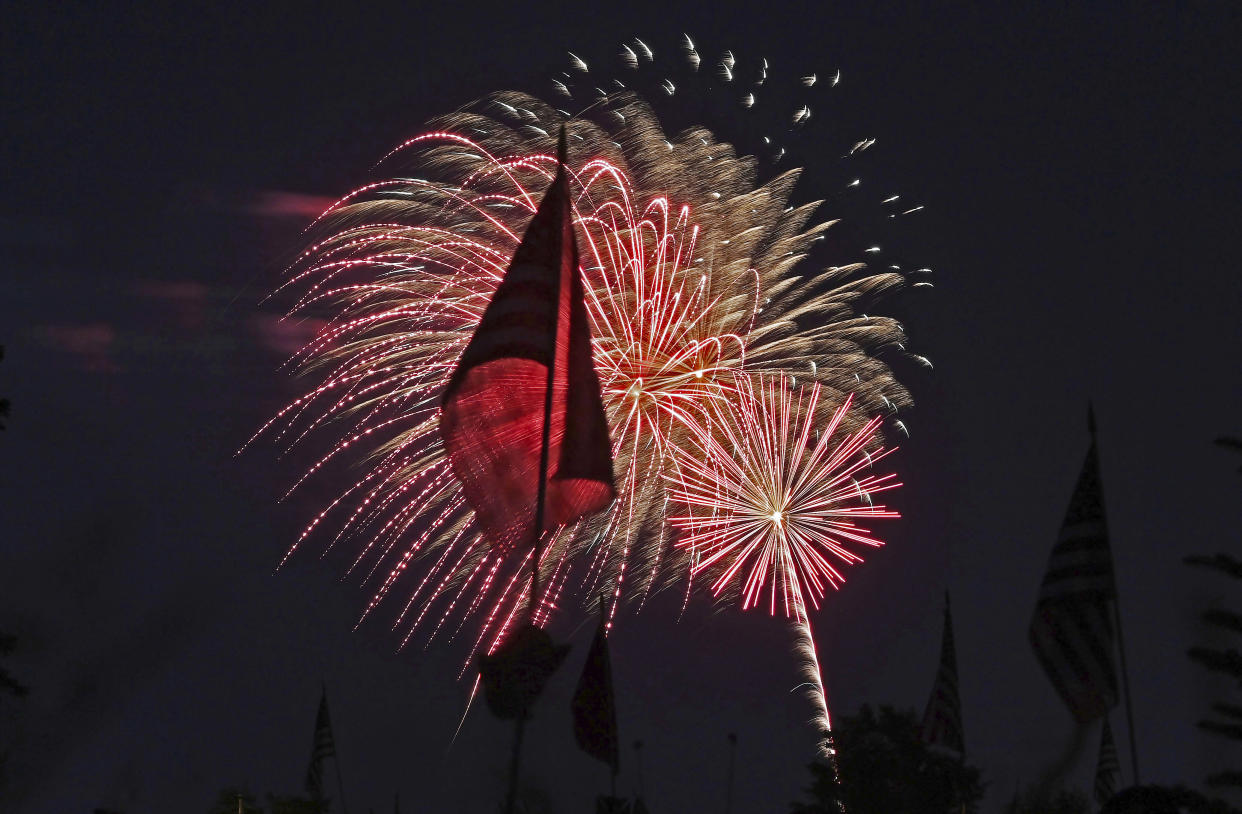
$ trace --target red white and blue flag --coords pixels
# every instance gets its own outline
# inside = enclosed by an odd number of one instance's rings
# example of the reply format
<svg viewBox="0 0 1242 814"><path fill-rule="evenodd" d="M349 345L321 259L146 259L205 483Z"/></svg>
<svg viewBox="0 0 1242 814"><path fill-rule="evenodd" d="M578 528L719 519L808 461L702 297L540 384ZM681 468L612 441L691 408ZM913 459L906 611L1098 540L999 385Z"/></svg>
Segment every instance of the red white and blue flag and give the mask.
<svg viewBox="0 0 1242 814"><path fill-rule="evenodd" d="M925 743L959 756L964 756L964 737L953 631L949 599L946 591L940 666L926 707L922 725L922 738Z"/></svg>
<svg viewBox="0 0 1242 814"><path fill-rule="evenodd" d="M1115 588L1095 436L1094 413L1089 414L1091 443L1042 583L1029 630L1030 640L1036 655L1059 695L1079 723L1102 718L1118 701L1113 618Z"/></svg>

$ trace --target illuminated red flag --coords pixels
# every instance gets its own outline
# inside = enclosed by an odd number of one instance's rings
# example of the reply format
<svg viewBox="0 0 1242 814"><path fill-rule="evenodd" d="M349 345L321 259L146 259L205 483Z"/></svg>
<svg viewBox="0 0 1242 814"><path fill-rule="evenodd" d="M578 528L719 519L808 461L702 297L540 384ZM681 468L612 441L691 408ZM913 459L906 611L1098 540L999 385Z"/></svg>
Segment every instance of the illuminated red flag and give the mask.
<svg viewBox="0 0 1242 814"><path fill-rule="evenodd" d="M547 417L547 475L542 530L550 530L606 507L615 496L609 435L592 354L590 334L572 222L572 210L565 164L565 129L561 129L557 173L538 208L504 276L453 373L443 398L440 431L448 458L483 529L494 544L504 549L533 542L542 448Z"/></svg>

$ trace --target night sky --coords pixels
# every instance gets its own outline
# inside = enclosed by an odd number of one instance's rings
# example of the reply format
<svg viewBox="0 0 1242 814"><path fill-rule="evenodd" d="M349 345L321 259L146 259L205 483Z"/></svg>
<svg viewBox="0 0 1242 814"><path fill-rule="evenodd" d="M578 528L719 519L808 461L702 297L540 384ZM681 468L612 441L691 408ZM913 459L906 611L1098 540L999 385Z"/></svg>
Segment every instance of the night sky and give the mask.
<svg viewBox="0 0 1242 814"><path fill-rule="evenodd" d="M554 7L527 3L327 10L221 4L199 9L9 2L0 13L4 113L0 222L0 393L14 404L0 448L0 629L20 637L9 668L33 690L21 706L0 705L3 742L13 744L11 811L56 814L107 805L128 812L203 811L225 785L290 794L301 791L321 682L326 682L349 810L388 811L398 790L404 811L492 811L501 794L511 730L476 708L449 749L470 685L456 679L461 647L398 647L382 619L351 629L370 592L342 577L346 555L303 553L277 574L275 564L333 483L278 503L301 470L271 445L233 453L298 388L277 366L303 336L261 300L302 245L310 205L367 181L372 163L430 118L504 87L545 94L569 51L616 65L620 42L636 35L667 49L689 31L705 56L767 57L784 76L842 71L842 85L799 141L800 158L816 167L794 195L799 202L838 194L835 145L876 137L858 195L907 195L928 207L901 225L901 251L935 270L935 289L891 304L934 369L900 368L917 404L902 416L912 432L894 459L906 485L895 501L905 517L883 528L890 545L856 569L815 620L830 704L838 716L867 701L923 709L936 670L943 591L952 592L968 756L991 783L983 811L994 811L1063 750L1073 726L1027 646L1026 629L1044 567L1087 445L1086 405L1094 401L1144 781L1199 783L1208 770L1239 761L1192 726L1223 690L1183 655L1203 635L1195 612L1227 596L1228 582L1180 564L1186 554L1238 550L1242 504L1236 459L1210 442L1242 431L1238 223L1242 223L1242 6L1229 3L1027 5L970 10L962 4L719 4L684 13L666 2ZM612 640L622 740L644 739L646 798L653 813L722 809L728 731L739 735L735 813L782 812L807 782L814 737L784 622L698 602L679 620L676 596L622 616ZM530 732L526 779L562 812L588 811L608 771L573 747L567 704L593 621L575 609L558 630L576 649L545 694ZM1084 784L1094 766L1094 738L1072 780ZM619 788L637 783L627 747ZM727 118L707 111L721 138L732 139ZM1112 719L1128 766L1120 708ZM845 234L868 237L867 224L845 224Z"/></svg>

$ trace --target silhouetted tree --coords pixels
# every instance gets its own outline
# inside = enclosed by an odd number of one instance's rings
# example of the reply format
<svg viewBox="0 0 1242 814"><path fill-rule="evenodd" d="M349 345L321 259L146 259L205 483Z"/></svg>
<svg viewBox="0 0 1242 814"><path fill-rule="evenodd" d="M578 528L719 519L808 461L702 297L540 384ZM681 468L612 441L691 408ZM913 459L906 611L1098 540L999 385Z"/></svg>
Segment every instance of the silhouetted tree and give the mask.
<svg viewBox="0 0 1242 814"><path fill-rule="evenodd" d="M268 794L269 814L328 814L330 800L314 800L306 797L294 796L281 796Z"/></svg>
<svg viewBox="0 0 1242 814"><path fill-rule="evenodd" d="M23 698L29 693L28 687L18 681L3 664L0 664L0 696L8 696L14 698ZM0 658L5 658L12 654L16 647L16 636L0 633ZM0 788L4 787L8 755L8 751L0 751ZM0 700L0 711L4 707L4 703Z"/></svg>
<svg viewBox="0 0 1242 814"><path fill-rule="evenodd" d="M1004 810L1004 814L1089 814L1094 808L1086 794L1076 790L1059 789L1054 792L1030 787L1014 798Z"/></svg>
<svg viewBox="0 0 1242 814"><path fill-rule="evenodd" d="M17 698L24 698L30 692L30 688L15 679L6 667L0 663L0 691ZM0 632L0 657L9 657L17 646L17 636L11 636Z"/></svg>
<svg viewBox="0 0 1242 814"><path fill-rule="evenodd" d="M1200 793L1182 786L1173 787L1153 786L1134 786L1120 792L1108 800L1100 810L1099 814L1238 814L1238 810L1222 801L1209 799Z"/></svg>
<svg viewBox="0 0 1242 814"><path fill-rule="evenodd" d="M6 429L6 420L9 414L10 408L10 401L6 398L0 398L0 430ZM4 346L0 344L0 362L4 357Z"/></svg>
<svg viewBox="0 0 1242 814"><path fill-rule="evenodd" d="M330 800L313 800L308 797L267 794L267 810L260 806L254 795L247 791L236 788L226 788L220 792L215 803L208 814L238 814L238 798L241 797L243 814L328 814L330 807Z"/></svg>
<svg viewBox="0 0 1242 814"><path fill-rule="evenodd" d="M214 805L210 808L208 814L238 814L239 807L238 802L240 796L243 814L263 814L262 810L258 805L253 794L239 788L227 788L221 790Z"/></svg>
<svg viewBox="0 0 1242 814"><path fill-rule="evenodd" d="M1236 646L1220 647L1193 646L1187 651L1190 658L1210 671L1222 674L1231 679L1238 689L1242 689L1242 656ZM1212 715L1197 722L1198 728L1237 743L1242 743L1242 697L1214 702L1211 706ZM1189 556L1183 561L1192 566L1205 568L1240 582L1238 587L1242 589L1242 561L1232 555L1218 553L1213 556ZM1242 636L1242 613L1235 609L1214 607L1201 612L1200 619L1210 628L1232 637ZM1206 783L1209 787L1242 789L1242 765L1207 776ZM1219 445L1242 453L1242 440L1230 438L1217 439Z"/></svg>
<svg viewBox="0 0 1242 814"><path fill-rule="evenodd" d="M1121 792L1107 802L1100 814L1242 814L1239 809L1222 800L1209 798L1197 791L1181 786L1136 786ZM1190 659L1210 671L1226 675L1242 689L1242 657L1236 647L1216 647L1194 646L1186 651ZM1215 717L1204 718L1197 722L1198 727L1209 733L1236 742L1242 742L1242 703L1235 699L1212 703L1211 710ZM1232 580L1242 580L1242 560L1229 554L1219 553L1212 556L1189 556L1184 559L1185 564L1214 571ZM1199 617L1210 629L1231 636L1242 635L1242 615L1235 610L1213 607L1202 612ZM1210 774L1205 780L1208 787L1242 789L1242 766ZM1242 453L1242 440L1234 438L1219 438L1216 443L1220 446Z"/></svg>
<svg viewBox="0 0 1242 814"><path fill-rule="evenodd" d="M0 691L14 697L25 697L28 693L28 688L16 680L1 663L0 665ZM0 657L7 657L12 654L16 646L16 636L0 633Z"/></svg>
<svg viewBox="0 0 1242 814"><path fill-rule="evenodd" d="M790 814L839 814L842 805L851 814L958 814L974 811L984 792L979 770L960 759L929 747L920 739L920 719L913 710L900 711L882 705L877 713L865 704L856 715L843 717L834 729L833 735L839 779L830 764L810 763L812 783L803 793L810 801L791 803Z"/></svg>

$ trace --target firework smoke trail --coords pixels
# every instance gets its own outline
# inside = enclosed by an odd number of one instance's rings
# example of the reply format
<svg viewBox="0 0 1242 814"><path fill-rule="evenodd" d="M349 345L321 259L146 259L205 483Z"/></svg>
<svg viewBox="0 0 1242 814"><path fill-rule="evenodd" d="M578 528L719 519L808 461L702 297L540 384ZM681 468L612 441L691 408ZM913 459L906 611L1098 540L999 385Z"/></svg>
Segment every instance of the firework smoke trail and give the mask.
<svg viewBox="0 0 1242 814"><path fill-rule="evenodd" d="M893 475L875 475L869 470L891 452L877 445L878 416L854 431L845 426L853 401L847 397L824 424L820 421L823 390L819 383L798 388L788 376L736 375L737 402L714 407L710 423L700 424L692 447L675 449L676 474L668 475L673 499L686 513L669 516L670 523L684 532L677 545L696 554L695 570L710 573L712 593L738 592L744 610L765 602L771 614L782 613L792 620L821 733L832 729L807 603L817 610L829 587L836 588L845 580L833 560L850 565L863 560L852 548L882 546L857 520L896 518L898 513L874 502L871 496L900 486Z"/></svg>
<svg viewBox="0 0 1242 814"><path fill-rule="evenodd" d="M686 551L666 545L667 482L674 447L692 437L716 404L734 400L735 372L798 372L823 388L825 406L857 393L847 424L909 404L909 396L877 353L902 346L904 331L892 318L860 315L856 308L905 284L901 272L854 263L808 270L803 261L833 222L811 222L818 204L789 205L799 171L788 171L761 185L752 160L700 128L667 137L649 106L636 96L621 93L582 118L569 120L571 184L595 349L613 440L620 496L608 514L556 534L543 556L539 619L546 622L562 601L576 594L640 600L690 571ZM315 532L333 534L327 548L346 540L357 546L350 572L377 586L362 619L391 597L403 597L392 624L408 643L417 630L452 636L475 623L474 649L496 645L526 600L522 558L491 550L477 530L439 446L437 404L453 365L469 339L555 167L552 136L567 115L526 94L501 93L433 123L434 130L397 146L377 167L410 167L410 172L362 186L333 205L311 227L317 238L292 267L282 292L295 292L291 315L323 317L328 324L290 363L313 384L260 430L288 447L333 439L293 489L361 450L367 457L359 475L307 525L285 559Z"/></svg>

